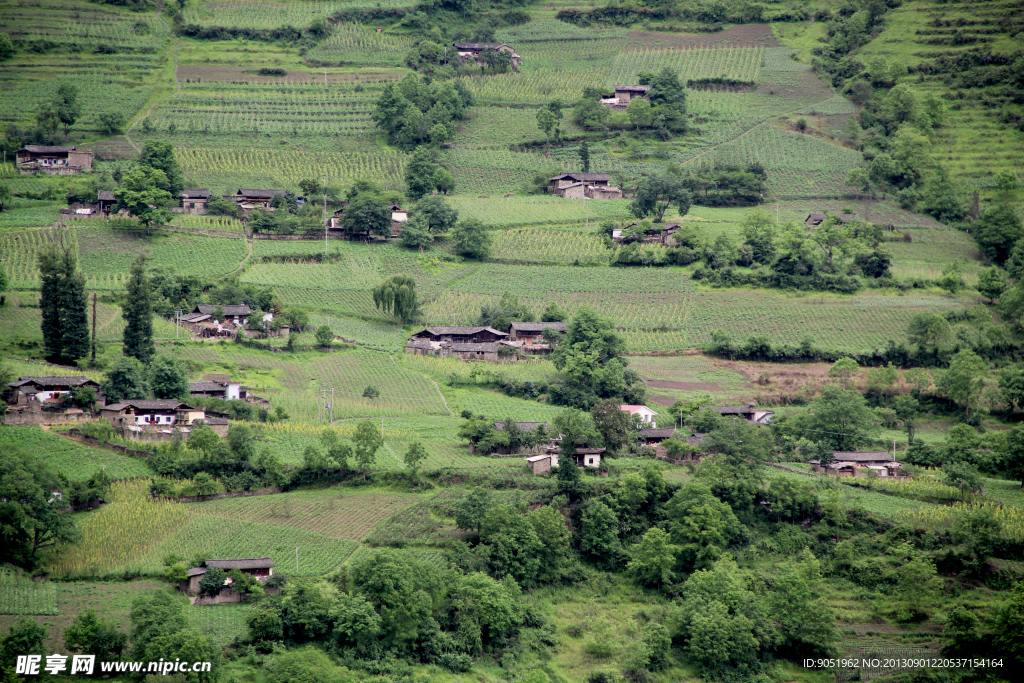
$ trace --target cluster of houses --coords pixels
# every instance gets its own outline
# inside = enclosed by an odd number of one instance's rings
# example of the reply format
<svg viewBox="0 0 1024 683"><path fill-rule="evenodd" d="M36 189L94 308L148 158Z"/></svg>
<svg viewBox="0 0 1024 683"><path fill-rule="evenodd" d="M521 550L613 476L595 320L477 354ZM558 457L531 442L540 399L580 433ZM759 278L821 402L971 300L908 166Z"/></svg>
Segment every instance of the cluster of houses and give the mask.
<svg viewBox="0 0 1024 683"><path fill-rule="evenodd" d="M564 322L512 322L508 333L486 326L438 326L427 328L412 335L405 347L405 352L418 355L434 355L457 358L463 360L477 360L498 362L503 354L501 350L505 346L507 354L546 355L551 353L552 347L543 339L543 331L550 328L563 335L567 330Z"/></svg>
<svg viewBox="0 0 1024 683"><path fill-rule="evenodd" d="M201 304L196 305L193 310L177 318L177 323L190 332L193 339L233 337L240 330L248 330L251 325L252 310L248 305L244 304L219 305ZM269 323L273 321L275 315L270 311L262 313L262 323ZM284 326L278 331L279 335L287 336L290 332L290 327Z"/></svg>
<svg viewBox="0 0 1024 683"><path fill-rule="evenodd" d="M176 430L187 435L197 422L210 427L220 436L225 437L229 426L228 418L209 417L205 410L178 399L128 399L108 404L101 392L99 383L84 376L24 376L8 384L4 396L8 405L7 422L11 424L45 424L91 418L94 414L77 407L67 408L57 413L45 408L58 408L82 389L91 389L95 397L98 415L127 437L147 441L169 440ZM189 383L190 397L195 398L213 398L259 402L264 400L251 395L248 387L232 380L228 375L204 375L201 381Z"/></svg>
<svg viewBox="0 0 1024 683"><path fill-rule="evenodd" d="M220 569L226 573L236 569L242 573L255 578L265 585L273 575L274 562L268 557L260 558L216 559L204 559L199 565L188 570L186 579L179 584L179 591L190 596L193 604L222 604L242 601L243 596L233 590L233 579L226 577L223 586L215 596L199 596L200 585L208 570L214 568ZM278 591L264 587L264 592L268 594Z"/></svg>
<svg viewBox="0 0 1024 683"><path fill-rule="evenodd" d="M569 172L560 174L549 179L551 193L563 198L582 199L620 199L624 196L621 190L611 185L610 175L606 173Z"/></svg>

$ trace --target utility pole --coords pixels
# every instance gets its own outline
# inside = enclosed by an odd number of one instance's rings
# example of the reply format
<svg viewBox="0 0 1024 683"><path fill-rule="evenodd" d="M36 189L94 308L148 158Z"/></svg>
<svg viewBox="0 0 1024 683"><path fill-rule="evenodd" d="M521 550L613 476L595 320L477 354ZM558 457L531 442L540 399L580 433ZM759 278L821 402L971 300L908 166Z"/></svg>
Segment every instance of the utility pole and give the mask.
<svg viewBox="0 0 1024 683"><path fill-rule="evenodd" d="M332 386L331 391L330 414L330 419L329 424L333 424L333 409L334 393L334 389Z"/></svg>
<svg viewBox="0 0 1024 683"><path fill-rule="evenodd" d="M184 310L176 310L176 340L179 336L180 324L180 318Z"/></svg>
<svg viewBox="0 0 1024 683"><path fill-rule="evenodd" d="M330 223L330 219L327 217L326 198L326 175L324 175L323 178L324 207L325 229L325 257L328 253L328 227Z"/></svg>
<svg viewBox="0 0 1024 683"><path fill-rule="evenodd" d="M92 323L92 335L91 358L92 365L95 365L96 361L96 331L97 321L96 317L97 311L97 293L94 292L93 298Z"/></svg>

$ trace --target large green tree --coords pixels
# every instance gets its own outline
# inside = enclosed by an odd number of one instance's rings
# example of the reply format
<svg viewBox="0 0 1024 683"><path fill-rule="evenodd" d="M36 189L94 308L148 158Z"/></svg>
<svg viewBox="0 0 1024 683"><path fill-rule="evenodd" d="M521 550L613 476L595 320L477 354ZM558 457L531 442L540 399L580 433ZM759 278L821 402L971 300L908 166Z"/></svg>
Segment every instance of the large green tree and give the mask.
<svg viewBox="0 0 1024 683"><path fill-rule="evenodd" d="M371 235L390 236L391 218L391 211L389 206L386 202L370 193L360 193L351 202L342 215L342 226L350 237L358 233L367 233Z"/></svg>
<svg viewBox="0 0 1024 683"><path fill-rule="evenodd" d="M139 164L160 171L164 174L164 183L159 186L175 197L184 187L183 174L175 157L173 144L156 140L147 140L139 157Z"/></svg>
<svg viewBox="0 0 1024 683"><path fill-rule="evenodd" d="M65 137L67 139L70 130L80 117L82 108L78 100L78 93L77 88L73 83L67 82L62 82L58 87L57 94L54 100L55 109L60 122L64 129Z"/></svg>
<svg viewBox="0 0 1024 683"><path fill-rule="evenodd" d="M629 206L630 212L638 218L654 216L656 221L660 222L668 208L674 204L678 208L680 215L685 215L689 210L692 200L691 194L684 186L680 178L674 175L666 173L659 175L653 175L641 180L635 192L634 199Z"/></svg>
<svg viewBox="0 0 1024 683"><path fill-rule="evenodd" d="M682 571L688 572L698 569L706 569L719 559L727 547L742 536L742 528L731 508L712 494L711 489L699 481L691 480L667 502L665 512L671 541L677 548L678 567Z"/></svg>
<svg viewBox="0 0 1024 683"><path fill-rule="evenodd" d="M54 496L54 492L65 488L57 474L46 466L37 456L10 444L0 449L0 561L7 562L32 570L39 561L39 553L60 544L74 542L81 534L68 512L68 500L62 496Z"/></svg>
<svg viewBox="0 0 1024 683"><path fill-rule="evenodd" d="M985 378L988 373L988 364L980 357L969 349L963 349L951 359L949 367L942 375L936 387L952 400L964 407L965 416L969 417L972 409L977 407L984 385Z"/></svg>
<svg viewBox="0 0 1024 683"><path fill-rule="evenodd" d="M130 356L124 356L116 361L113 367L106 373L106 377L101 383L100 389L108 405L128 399L146 399L150 392L147 370L138 359ZM192 433L195 436L197 430Z"/></svg>
<svg viewBox="0 0 1024 683"><path fill-rule="evenodd" d="M71 627L66 630L64 636L65 643L71 651L84 654L95 655L98 659L106 661L118 661L128 644L128 635L117 630L116 624L108 622L99 616L91 609L76 617Z"/></svg>
<svg viewBox="0 0 1024 683"><path fill-rule="evenodd" d="M679 548L671 544L669 534L658 527L650 528L639 542L627 550L631 559L627 566L627 572L643 585L660 589L665 585L671 583L675 575L673 569Z"/></svg>
<svg viewBox="0 0 1024 683"><path fill-rule="evenodd" d="M42 332L47 356L55 361L69 363L86 356L89 351L89 333L84 276L79 269L76 248L58 243L48 243L40 252L38 258L41 283L41 294L40 303Z"/></svg>
<svg viewBox="0 0 1024 683"><path fill-rule="evenodd" d="M820 396L813 401L809 413L799 421L798 425L807 429L807 437L825 445L835 451L851 451L870 444L879 432L878 419L874 412L869 408L863 395L854 390L832 385L824 388Z"/></svg>
<svg viewBox="0 0 1024 683"><path fill-rule="evenodd" d="M1001 203L983 212L974 225L974 237L981 251L996 263L1002 264L1009 258L1014 246L1024 235L1024 225L1012 206L1005 203Z"/></svg>
<svg viewBox="0 0 1024 683"><path fill-rule="evenodd" d="M824 584L820 572L820 563L808 549L804 548L798 561L783 565L775 578L774 591L770 593L767 602L768 611L779 626L780 647L789 657L830 656L834 653L840 637L832 609L824 595Z"/></svg>
<svg viewBox="0 0 1024 683"><path fill-rule="evenodd" d="M466 257L476 259L484 259L489 255L492 243L492 239L486 225L476 219L469 219L459 222L454 228L452 236L457 253Z"/></svg>
<svg viewBox="0 0 1024 683"><path fill-rule="evenodd" d="M171 356L157 356L149 366L149 384L156 399L187 399L189 395L188 375L179 362Z"/></svg>
<svg viewBox="0 0 1024 683"><path fill-rule="evenodd" d="M395 275L373 289L372 293L375 306L379 309L391 313L401 321L402 325L406 325L415 320L419 313L419 305L417 297L415 280L407 275Z"/></svg>
<svg viewBox="0 0 1024 683"><path fill-rule="evenodd" d="M362 469L364 481L369 468L374 464L377 452L384 444L384 439L380 429L371 420L362 420L358 424L352 438L355 462Z"/></svg>
<svg viewBox="0 0 1024 683"><path fill-rule="evenodd" d="M168 178L162 170L146 166L138 166L125 173L118 188L113 193L118 202L118 206L127 208L129 212L140 220L149 232L153 226L163 224L170 220L170 212L165 208L175 200L172 194L165 188L169 186Z"/></svg>
<svg viewBox="0 0 1024 683"><path fill-rule="evenodd" d="M406 193L410 198L417 200L435 190L435 176L439 165L435 158L435 151L429 147L423 146L416 149L411 156L406 166Z"/></svg>
<svg viewBox="0 0 1024 683"><path fill-rule="evenodd" d="M132 264L125 298L122 308L122 316L126 322L123 334L123 354L135 358L147 365L155 353L153 338L152 306L153 302L152 281L147 267L148 255L140 254Z"/></svg>
<svg viewBox="0 0 1024 683"><path fill-rule="evenodd" d="M626 346L623 338L611 321L600 316L591 309L583 306L569 322L565 337L552 354L553 363L566 379L577 387L587 388L601 398L622 397L629 393L634 401L643 402L643 392L642 381L633 373L627 373L625 356Z"/></svg>

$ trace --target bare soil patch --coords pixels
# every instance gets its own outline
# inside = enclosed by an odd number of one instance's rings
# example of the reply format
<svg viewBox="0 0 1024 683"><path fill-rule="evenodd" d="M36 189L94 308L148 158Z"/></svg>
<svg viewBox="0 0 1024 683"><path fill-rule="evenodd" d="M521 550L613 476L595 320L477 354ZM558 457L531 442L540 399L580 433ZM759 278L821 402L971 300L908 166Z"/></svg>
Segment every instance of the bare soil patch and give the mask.
<svg viewBox="0 0 1024 683"><path fill-rule="evenodd" d="M779 47L783 45L774 37L771 27L766 24L749 24L730 27L720 32L712 33L682 34L641 31L631 31L627 33L627 51L651 48L688 48L706 46L719 47L744 46Z"/></svg>
<svg viewBox="0 0 1024 683"><path fill-rule="evenodd" d="M713 383L701 382L682 382L658 380L650 380L643 378L649 388L671 389L685 391L696 391L719 392L724 390L718 385Z"/></svg>

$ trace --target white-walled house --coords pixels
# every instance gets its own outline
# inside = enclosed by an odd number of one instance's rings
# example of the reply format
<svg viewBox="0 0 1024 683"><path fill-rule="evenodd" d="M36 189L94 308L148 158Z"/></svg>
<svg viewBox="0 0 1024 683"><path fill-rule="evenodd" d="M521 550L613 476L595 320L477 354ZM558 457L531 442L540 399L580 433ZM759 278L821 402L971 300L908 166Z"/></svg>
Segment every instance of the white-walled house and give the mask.
<svg viewBox="0 0 1024 683"><path fill-rule="evenodd" d="M631 415L638 415L643 423L653 425L655 424L654 417L659 414L644 405L626 405L624 404L619 406L621 410L630 414Z"/></svg>

